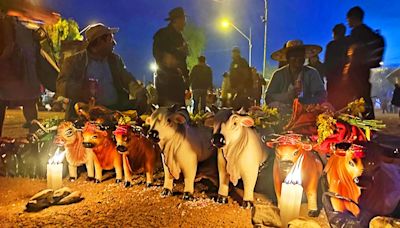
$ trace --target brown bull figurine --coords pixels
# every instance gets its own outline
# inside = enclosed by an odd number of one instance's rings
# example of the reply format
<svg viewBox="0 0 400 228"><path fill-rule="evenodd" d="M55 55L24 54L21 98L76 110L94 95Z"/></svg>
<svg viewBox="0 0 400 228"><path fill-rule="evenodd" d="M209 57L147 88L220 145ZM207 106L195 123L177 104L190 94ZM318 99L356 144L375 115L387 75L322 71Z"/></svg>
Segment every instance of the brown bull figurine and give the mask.
<svg viewBox="0 0 400 228"><path fill-rule="evenodd" d="M161 156L159 147L153 143L143 135L141 131L135 133L135 128L129 125L118 125L117 129L113 133L115 137L117 148L118 153L122 154L124 177L125 175L125 187L130 187L131 185L132 173L135 172L139 173L144 172L146 173L146 184L149 188L153 183L153 174L156 167L157 162Z"/></svg>
<svg viewBox="0 0 400 228"><path fill-rule="evenodd" d="M99 184L102 180L102 169L108 170L115 169L116 173L116 183L122 182L122 159L121 155L117 152L115 143L112 140L110 133L105 130L100 129L99 125L87 121L83 129L83 143L84 147L92 149L95 155L94 157L95 173L95 182Z"/></svg>
<svg viewBox="0 0 400 228"><path fill-rule="evenodd" d="M67 121L60 124L57 129L57 135L55 139L55 143L59 145L64 146L66 150L66 159L68 163L68 167L69 171L70 179L72 181L77 179L77 167L85 164L87 169L88 179L90 181L94 180L94 162L93 164L94 155L92 150L84 147L83 143L83 139L82 132L75 128L72 122Z"/></svg>
<svg viewBox="0 0 400 228"><path fill-rule="evenodd" d="M312 152L312 146L309 144L301 142L301 135L289 134L278 137L274 141L267 142L267 145L272 148L275 146L275 151L276 155L274 163L273 171L274 183L278 204L280 203L282 183L292 167L297 161L302 154L304 158L301 169L302 175L302 185L306 193L308 204L308 214L310 217L314 217L318 216L319 212L317 204L317 193L319 180L322 174L323 166L321 161L317 154Z"/></svg>

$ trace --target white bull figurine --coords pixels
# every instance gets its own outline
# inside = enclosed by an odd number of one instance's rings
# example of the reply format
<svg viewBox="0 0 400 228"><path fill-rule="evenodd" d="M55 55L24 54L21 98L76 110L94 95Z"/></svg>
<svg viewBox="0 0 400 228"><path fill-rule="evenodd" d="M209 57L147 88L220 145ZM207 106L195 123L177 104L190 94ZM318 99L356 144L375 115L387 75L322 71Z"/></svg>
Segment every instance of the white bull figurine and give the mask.
<svg viewBox="0 0 400 228"><path fill-rule="evenodd" d="M221 110L216 115L212 122L214 135L212 140L214 145L219 148L218 155L219 188L217 202L222 203L227 203L227 199L229 190L229 182L236 186L239 179L243 179L244 189L243 202L242 207L249 208L253 206L254 190L260 168L266 163L268 156L267 152L264 150L264 146L260 137L254 128L250 128L254 125L253 119L248 116L242 116L234 113L230 110Z"/></svg>
<svg viewBox="0 0 400 228"><path fill-rule="evenodd" d="M199 162L205 161L212 156L213 150L211 142L212 132L211 128L200 126L192 126L188 124L189 116L186 109L179 109L175 106L169 108L165 107L161 107L154 112L151 116L146 119L146 123L150 126L149 137L154 141L159 143L162 153L164 172L164 186L161 194L163 197L172 195L173 185L174 179L178 179L182 172L184 179L184 189L183 200L193 200L194 183Z"/></svg>

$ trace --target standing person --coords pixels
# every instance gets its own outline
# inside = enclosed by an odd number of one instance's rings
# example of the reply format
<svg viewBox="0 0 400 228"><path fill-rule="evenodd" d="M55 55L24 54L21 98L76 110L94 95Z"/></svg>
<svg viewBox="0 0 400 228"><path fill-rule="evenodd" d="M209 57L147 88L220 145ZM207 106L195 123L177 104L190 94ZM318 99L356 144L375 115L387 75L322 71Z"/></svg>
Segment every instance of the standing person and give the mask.
<svg viewBox="0 0 400 228"><path fill-rule="evenodd" d="M320 60L318 55L317 55L309 57L309 61L308 66L310 66L316 69L318 72L323 83L324 84L325 84L324 82L325 72L324 65Z"/></svg>
<svg viewBox="0 0 400 228"><path fill-rule="evenodd" d="M252 72L253 90L253 95L252 97L254 101L254 105L258 105L259 106L263 91L263 86L267 85L266 84L266 82L264 79L261 74L258 73L256 68L254 67L251 68Z"/></svg>
<svg viewBox="0 0 400 228"><path fill-rule="evenodd" d="M221 87L221 97L222 107L231 107L231 102L232 92L230 84L230 81L229 72L224 72L223 76L223 79Z"/></svg>
<svg viewBox="0 0 400 228"><path fill-rule="evenodd" d="M76 114L74 110L75 103L80 102L88 102L94 96L97 105L101 105L114 110L122 110L135 109L140 113L147 111L147 102L146 91L143 87L126 68L120 56L114 53L113 50L116 43L114 39L114 34L120 29L108 27L100 23L90 25L84 30L87 48L65 59L63 66L57 80L57 88L58 100L63 100L68 104L65 119L70 120L76 118ZM134 99L130 101L130 96Z"/></svg>
<svg viewBox="0 0 400 228"><path fill-rule="evenodd" d="M369 82L370 76L370 68L379 67L383 56L384 48L385 44L382 36L373 31L373 30L363 23L364 15L364 11L359 7L357 6L350 9L347 14L347 19L349 27L352 28L350 36L348 37L351 50L353 53L353 57L349 62L349 67L352 78L349 82L353 89L357 98L364 98L366 105L366 110L363 114L364 118L369 119L375 119L374 108L371 97L371 83Z"/></svg>
<svg viewBox="0 0 400 228"><path fill-rule="evenodd" d="M32 120L37 119L38 113L36 103L41 93L40 82L37 76L36 63L39 51L39 44L35 36L33 31L27 28L17 19L6 15L0 12L0 136L1 136L4 119L7 106L12 105L23 105L23 114L26 122L22 127L30 128Z"/></svg>
<svg viewBox="0 0 400 228"><path fill-rule="evenodd" d="M347 50L347 41L345 36L346 28L344 24L336 24L333 29L333 40L329 42L326 48L324 64L325 70L325 75L327 80L327 84L328 102L331 103L336 110L340 110L348 104L344 103L342 97L344 96L343 93L347 91L341 84L343 68L346 62Z"/></svg>
<svg viewBox="0 0 400 228"><path fill-rule="evenodd" d="M283 48L271 54L273 59L279 61L287 61L289 64L275 71L267 88L265 100L268 105L279 108L284 112L289 112L295 98L299 98L299 101L304 104L315 104L324 102L326 98L326 92L317 70L308 66L304 66L305 58L315 55L321 52L322 48L316 45L304 45L301 40L292 40L287 42L286 48Z"/></svg>
<svg viewBox="0 0 400 228"><path fill-rule="evenodd" d="M190 74L190 84L193 94L194 106L193 113L203 112L205 111L206 103L207 91L212 91L212 69L206 64L206 60L205 56L200 56L198 59L198 64L194 66ZM200 109L198 108L200 104Z"/></svg>
<svg viewBox="0 0 400 228"><path fill-rule="evenodd" d="M397 107L400 107L400 83L396 83L395 86L394 93L393 91L393 96L391 102L391 104ZM399 119L400 117L400 110L399 112Z"/></svg>
<svg viewBox="0 0 400 228"><path fill-rule="evenodd" d="M183 8L179 7L172 9L169 13L169 17L164 19L170 23L165 27L157 31L154 36L153 49L153 55L158 66L156 81L156 87L158 94L158 102L160 106L168 106L174 104L185 105L185 92L188 86L188 76L189 72L187 68L186 59L188 55L188 46L182 35L182 32L186 24L186 17Z"/></svg>
<svg viewBox="0 0 400 228"><path fill-rule="evenodd" d="M230 82L231 88L234 92L234 96L232 105L234 109L238 109L242 108L242 107L246 109L250 107L250 102L249 97L251 96L252 84L251 70L249 66L247 61L242 57L241 58L240 50L237 46L232 49L232 61L230 67Z"/></svg>

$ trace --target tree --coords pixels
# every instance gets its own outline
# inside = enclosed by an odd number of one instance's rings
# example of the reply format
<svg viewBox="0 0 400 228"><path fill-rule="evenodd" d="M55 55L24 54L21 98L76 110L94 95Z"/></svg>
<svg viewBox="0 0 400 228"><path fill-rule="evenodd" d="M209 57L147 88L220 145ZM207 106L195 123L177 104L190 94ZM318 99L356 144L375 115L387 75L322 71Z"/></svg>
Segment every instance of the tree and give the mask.
<svg viewBox="0 0 400 228"><path fill-rule="evenodd" d="M192 23L188 23L185 28L183 35L188 43L189 49L189 55L187 59L187 64L190 71L198 62L197 58L202 54L205 49L206 41L204 30L201 28Z"/></svg>
<svg viewBox="0 0 400 228"><path fill-rule="evenodd" d="M64 19L62 18L56 23L52 25L45 25L44 28L51 42L51 48L54 53L57 62L59 62L60 58L61 45L62 41L67 41L82 40L83 38L81 34L79 32L79 27L77 23L77 22L72 19Z"/></svg>

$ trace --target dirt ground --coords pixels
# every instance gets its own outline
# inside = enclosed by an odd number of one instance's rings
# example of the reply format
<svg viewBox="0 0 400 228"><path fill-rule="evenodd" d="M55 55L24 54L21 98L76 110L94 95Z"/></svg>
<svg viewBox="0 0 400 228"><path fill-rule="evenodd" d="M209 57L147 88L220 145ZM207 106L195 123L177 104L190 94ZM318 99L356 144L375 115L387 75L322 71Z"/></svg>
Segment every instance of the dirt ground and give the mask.
<svg viewBox="0 0 400 228"><path fill-rule="evenodd" d="M24 208L29 198L41 190L46 188L46 180L20 178L10 178L0 177L0 227L94 227L251 227L251 210L242 209L234 199L230 198L229 204L223 205L215 203L210 199L211 191L206 185L200 183L196 184L195 191L196 200L192 202L185 202L180 199L184 187L180 182L174 187L175 195L167 198L160 198L162 179L162 173L156 182L158 187L146 188L143 184L135 185L130 188L125 188L120 184L115 184L113 177L99 184L85 181L84 174L75 182L70 182L65 178L63 184L75 191L81 191L84 200L76 204L61 206L54 206L35 213L24 212ZM7 110L4 132L4 136L24 136L27 132L20 127L24 121L20 110ZM394 114L379 116L388 124L388 131L392 134L400 135L400 130L398 116ZM322 212L319 217L315 219L322 227L329 227L325 213ZM42 118L48 118L54 116L63 116L59 113L43 113L38 116ZM306 217L306 205L302 205L301 215ZM143 176L137 176L136 183L144 180ZM257 201L264 201L261 197L256 196ZM232 190L240 193L240 191Z"/></svg>

